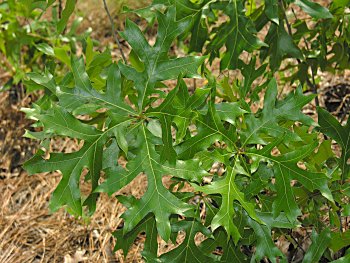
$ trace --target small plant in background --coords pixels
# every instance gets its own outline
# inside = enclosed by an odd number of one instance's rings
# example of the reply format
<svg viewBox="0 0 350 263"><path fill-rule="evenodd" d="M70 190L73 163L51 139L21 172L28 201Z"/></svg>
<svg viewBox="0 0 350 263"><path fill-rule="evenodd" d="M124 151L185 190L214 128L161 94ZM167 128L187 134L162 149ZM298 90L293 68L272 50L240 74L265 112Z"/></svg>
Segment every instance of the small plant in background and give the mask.
<svg viewBox="0 0 350 263"><path fill-rule="evenodd" d="M59 58L64 62L68 60L63 56L69 49L75 54L78 42L83 42L89 34L88 30L84 34L78 35L76 31L81 21L78 17L72 22L69 32L65 30L68 20L71 16L74 10L76 0L67 0L64 6L61 1L29 1L17 1L9 0L3 1L0 5L0 54L2 66L5 72L3 78L9 79L0 89L5 90L20 85L27 80L26 73L34 71L43 71L43 64L48 70L53 71L57 64L51 57ZM26 88L30 91L35 90L35 87L26 82ZM51 13L51 19L47 19L49 10Z"/></svg>
<svg viewBox="0 0 350 263"><path fill-rule="evenodd" d="M343 221L349 214L348 208L350 165L350 121L344 126L322 108L318 109L318 123L301 111L316 95L304 95L301 86L283 98L278 97L277 81L272 77L285 57L295 57L300 65L307 60L290 33L284 15L284 3L267 1L258 8L253 1L245 10L246 2L238 1L154 1L151 7L134 11L158 25L155 44L151 45L138 26L128 19L121 35L132 48L130 61L113 62L109 52L94 52L91 39L87 39L83 57L71 56L63 60L69 69L66 73L51 71L29 74L30 82L46 91L44 96L30 109L24 109L28 117L36 120L37 132L30 132L30 136L43 141L41 149L24 166L30 174L60 170L62 178L52 196L50 207L54 212L64 205L72 215L86 217L96 210L96 201L100 193L115 194L143 172L147 178L147 190L139 200L132 196L117 195L117 199L128 209L123 215L124 223L114 234L117 240L116 249L122 249L125 256L138 235L145 232L146 238L142 255L148 262L259 262L263 260L282 262L297 260L305 262L346 262L349 258L348 248L350 231ZM242 79L231 84L228 77L219 82L207 66L216 57L221 58L221 70L240 68ZM49 142L58 136L75 139L81 143L78 151L70 153L50 152ZM189 51L204 52L205 56L170 57L169 51L175 39L186 39L190 33ZM312 2L296 1L298 5L314 18L333 19L328 10ZM176 243L177 237L185 234L184 240L176 247L162 255L158 254L158 238ZM189 93L186 79L204 78L206 83ZM311 235L311 245L305 250L301 239L296 236L299 230ZM81 179L91 183L91 192L83 195L79 187ZM252 104L258 100L262 89L265 93L262 107L252 111ZM283 253L276 244L280 240L289 240L289 249ZM337 156L331 149L331 138L341 147L341 155ZM256 35L268 23L270 27L262 42ZM250 53L248 62L239 59L244 49ZM251 84L258 78L264 78L264 84L257 86ZM120 156L128 160L125 168L118 161ZM176 81L176 87L172 89L167 86L170 81ZM259 56L265 63L257 68ZM265 19L258 31L257 26L260 19ZM228 19L219 21L226 14ZM199 243L198 232L202 237Z"/></svg>

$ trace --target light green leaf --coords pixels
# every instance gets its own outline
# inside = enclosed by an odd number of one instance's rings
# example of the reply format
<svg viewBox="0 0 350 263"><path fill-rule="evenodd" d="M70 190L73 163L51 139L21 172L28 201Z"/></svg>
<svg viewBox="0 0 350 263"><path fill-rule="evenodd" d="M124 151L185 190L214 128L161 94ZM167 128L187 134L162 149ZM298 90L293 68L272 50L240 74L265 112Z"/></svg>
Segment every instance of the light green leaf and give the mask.
<svg viewBox="0 0 350 263"><path fill-rule="evenodd" d="M161 125L163 145L161 155L161 162L163 163L167 161L174 165L177 154L173 146L172 126L174 123L177 130L176 135L176 142L180 142L186 134L187 129L190 122L195 116L194 110L202 104L208 95L209 89L197 89L194 95L190 96L186 85L184 81L179 79L177 85L167 96L161 105L155 108L150 108L146 111L147 116L157 117Z"/></svg>
<svg viewBox="0 0 350 263"><path fill-rule="evenodd" d="M350 232L349 230L341 233L337 232L333 232L331 233L331 237L329 245L328 245L330 249L332 249L335 253L344 247L345 247L350 245Z"/></svg>
<svg viewBox="0 0 350 263"><path fill-rule="evenodd" d="M346 263L350 261L350 254L349 254L345 255L345 256L333 261L330 262L334 263Z"/></svg>
<svg viewBox="0 0 350 263"><path fill-rule="evenodd" d="M37 49L47 55L51 56L55 57L54 50L51 46L46 43L40 43L36 45L35 45Z"/></svg>
<svg viewBox="0 0 350 263"><path fill-rule="evenodd" d="M174 167L164 164L163 167L164 171L175 177L184 179L190 182L194 182L201 183L203 179L203 177L211 175L201 167L201 163L199 160L195 159L191 159L189 160L184 161L180 160L177 160L176 164Z"/></svg>
<svg viewBox="0 0 350 263"><path fill-rule="evenodd" d="M68 54L66 49L61 47L54 47L54 55L57 59L61 61L66 65L69 67L71 67L71 63L70 58Z"/></svg>
<svg viewBox="0 0 350 263"><path fill-rule="evenodd" d="M248 112L246 111L240 107L240 104L236 102L231 103L227 103L223 102L224 103L219 103L215 104L215 108L217 113L221 120L225 121L233 125L235 125L237 117L238 118Z"/></svg>
<svg viewBox="0 0 350 263"><path fill-rule="evenodd" d="M292 229L298 227L302 226L301 225L298 221L290 222L285 213L281 213L275 218L271 212L256 212L257 215L261 220L263 222L270 228L281 228Z"/></svg>

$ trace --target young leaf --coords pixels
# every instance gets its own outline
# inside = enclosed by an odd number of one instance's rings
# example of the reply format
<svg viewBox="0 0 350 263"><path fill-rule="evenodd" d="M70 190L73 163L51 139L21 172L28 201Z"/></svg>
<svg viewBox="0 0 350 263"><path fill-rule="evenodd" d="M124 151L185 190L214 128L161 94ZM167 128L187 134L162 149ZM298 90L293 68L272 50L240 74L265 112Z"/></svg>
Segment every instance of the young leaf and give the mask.
<svg viewBox="0 0 350 263"><path fill-rule="evenodd" d="M167 96L161 105L155 108L149 108L146 113L146 116L153 117L157 117L161 124L162 130L162 135L163 143L161 155L161 162L163 163L167 160L170 164L174 164L177 154L174 149L173 145L172 130L172 124L174 124L177 129L176 136L176 143L180 142L186 134L187 129L191 121L196 116L195 109L202 105L204 101L207 97L210 89L197 89L193 96L189 96L187 87L183 80L179 79L177 85Z"/></svg>

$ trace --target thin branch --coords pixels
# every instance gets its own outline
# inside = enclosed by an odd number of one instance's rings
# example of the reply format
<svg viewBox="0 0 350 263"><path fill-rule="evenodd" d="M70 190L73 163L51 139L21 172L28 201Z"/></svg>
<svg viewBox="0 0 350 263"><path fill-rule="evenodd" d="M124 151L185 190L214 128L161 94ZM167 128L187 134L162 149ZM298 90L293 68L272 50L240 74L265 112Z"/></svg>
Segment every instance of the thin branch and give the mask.
<svg viewBox="0 0 350 263"><path fill-rule="evenodd" d="M306 253L306 252L301 245L300 245L298 240L295 240L297 239L293 236L293 232L290 228L289 233L289 235L294 242L296 243L297 247L301 249L304 254Z"/></svg>
<svg viewBox="0 0 350 263"><path fill-rule="evenodd" d="M62 0L59 0L58 7L58 18L61 19L62 15Z"/></svg>
<svg viewBox="0 0 350 263"><path fill-rule="evenodd" d="M111 16L107 5L106 0L103 0L105 10L109 19L111 24L112 34L114 39L117 44L122 57L126 65L127 63L127 61L123 51L121 47L121 45L119 39L117 38L116 31L115 29L113 20Z"/></svg>

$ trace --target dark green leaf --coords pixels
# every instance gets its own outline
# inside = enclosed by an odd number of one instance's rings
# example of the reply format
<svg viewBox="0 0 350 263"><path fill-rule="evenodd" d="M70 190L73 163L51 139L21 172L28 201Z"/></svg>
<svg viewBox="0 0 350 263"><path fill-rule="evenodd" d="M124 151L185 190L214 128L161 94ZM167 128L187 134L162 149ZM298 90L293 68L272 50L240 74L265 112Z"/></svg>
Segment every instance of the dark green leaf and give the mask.
<svg viewBox="0 0 350 263"><path fill-rule="evenodd" d="M69 113L59 107L54 107L46 113L37 113L36 117L44 124L45 132L84 140L84 145L79 151L67 154L61 153L52 153L47 161L38 154L24 164L29 173L49 172L60 170L63 176L59 184L53 194L50 204L51 209L55 211L63 205L67 205L69 210L76 215L82 215L82 204L79 186L80 179L83 168L88 167L92 183L92 192L89 196L86 203L92 213L95 209L95 205L97 194L93 192L97 188L102 165L103 148L107 140L119 126L131 121L128 118L120 119L115 123L112 122L110 127L104 131L100 131L95 128L80 122Z"/></svg>
<svg viewBox="0 0 350 263"><path fill-rule="evenodd" d="M258 49L263 46L268 46L258 39L255 35L255 33L252 29L251 22L244 14L244 9L241 1L230 1L225 8L225 12L230 18L229 22L224 23L218 30L214 37L210 42L207 47L207 53L216 53L225 44L227 51L225 52L220 65L221 69L229 68L230 69L234 69L238 68L239 62L239 57L243 50L250 52Z"/></svg>
<svg viewBox="0 0 350 263"><path fill-rule="evenodd" d="M318 19L328 19L333 17L332 15L327 8L324 7L317 3L307 0L296 0L295 3L295 4L299 6L307 13L312 17Z"/></svg>
<svg viewBox="0 0 350 263"><path fill-rule="evenodd" d="M133 230L128 233L124 235L122 229L113 232L113 236L117 239L116 244L113 251L117 251L122 249L124 254L124 259L126 256L130 248L135 241L136 237L141 232L145 232L146 236L146 241L144 247L143 253L147 253L147 255L152 255L156 256L158 248L157 243L157 237L156 224L153 216L149 215L136 226Z"/></svg>
<svg viewBox="0 0 350 263"><path fill-rule="evenodd" d="M185 220L177 222L172 226L172 230L176 233L182 230L186 232L186 236L182 243L175 249L171 250L171 251L164 254L160 257L160 262L168 263L169 262L176 262L180 263L187 262L215 262L212 258L205 254L199 249L195 243L195 236L199 231L207 237L211 236L211 232L200 223L194 219L195 220L189 221Z"/></svg>
<svg viewBox="0 0 350 263"><path fill-rule="evenodd" d="M313 262L319 262L330 241L331 241L331 232L329 228L326 228L318 235L315 230L312 233L311 237L312 243L304 257L303 261L304 263Z"/></svg>
<svg viewBox="0 0 350 263"><path fill-rule="evenodd" d="M263 222L260 219L256 214L254 208L254 204L246 201L244 197L244 194L240 191L235 182L235 178L237 171L233 168L227 166L227 171L225 177L206 186L202 187L194 185L194 186L197 191L201 191L207 194L220 194L222 197L222 203L218 212L213 219L211 223L211 228L214 232L218 227L222 226L226 230L229 239L231 236L236 244L241 236L236 226L233 221L235 213L233 203L236 199L239 203L245 210L251 218L261 223Z"/></svg>
<svg viewBox="0 0 350 263"><path fill-rule="evenodd" d="M329 245L328 245L330 249L332 249L335 253L344 247L345 247L350 245L350 232L348 229L348 231L341 233L337 232L331 233L331 237Z"/></svg>
<svg viewBox="0 0 350 263"><path fill-rule="evenodd" d="M241 134L242 144L244 145L256 143L265 144L269 138L280 138L286 135L285 139L289 141L299 141L301 140L299 136L291 131L287 127L280 125L286 121L299 121L307 125L311 125L314 123L312 119L305 115L301 111L302 107L312 100L314 96L303 96L301 88L298 88L294 94L292 93L282 101L277 101L277 84L275 80L271 80L265 93L264 106L261 113L257 114L245 114L247 129L242 131Z"/></svg>
<svg viewBox="0 0 350 263"><path fill-rule="evenodd" d="M124 229L124 233L131 231L138 223L150 213L154 214L156 219L158 232L164 240L169 240L171 230L169 218L171 214L176 214L190 216L193 214L193 208L189 205L181 201L165 188L162 182L162 176L166 174L162 168L160 161L160 157L156 152L152 140L152 136L145 126L141 124L139 131L142 143L142 146L138 154L144 160L142 164L142 170L146 173L148 181L147 190L143 197L124 213L123 217L125 220Z"/></svg>
<svg viewBox="0 0 350 263"><path fill-rule="evenodd" d="M291 180L293 179L297 180L309 190L309 191L320 190L325 197L333 202L333 198L327 184L327 176L322 173L317 173L301 169L297 166L297 162L311 155L317 145L317 141L312 144L303 146L295 150L280 156L272 156L271 151L278 141L258 151L250 151L248 154L262 160L268 160L274 163L274 173L276 180L275 184L278 197L274 202L273 207L273 211L274 217L277 217L283 210L290 222L294 222L296 218L301 212L295 200L291 185Z"/></svg>
<svg viewBox="0 0 350 263"><path fill-rule="evenodd" d="M169 48L176 37L187 29L190 21L187 19L179 21L175 21L175 8L169 8L165 15L157 11L157 18L159 25L156 43L152 46L147 42L138 26L132 22L128 20L126 24L126 29L122 35L128 42L134 51L143 63L145 68L143 72L139 72L135 69L120 63L119 65L124 76L133 81L134 81L136 89L138 93L138 105L140 112L149 103L149 96L156 92L155 88L156 82L171 79L175 79L180 75L187 77L193 77L198 75L197 71L199 67L203 62L206 57L189 57L170 59L168 57Z"/></svg>
<svg viewBox="0 0 350 263"><path fill-rule="evenodd" d="M249 218L248 219L248 223L253 229L257 239L256 250L254 254L253 255L251 262L258 262L264 258L265 256L271 260L271 262L275 263L277 262L277 258L280 258L280 262L287 262L285 257L281 251L276 247L271 238L271 231L267 226L263 226L254 221Z"/></svg>
<svg viewBox="0 0 350 263"><path fill-rule="evenodd" d="M279 16L278 18L279 11L278 4L278 0L266 0L265 3L265 13L268 18L272 21L277 24L279 24Z"/></svg>
<svg viewBox="0 0 350 263"><path fill-rule="evenodd" d="M269 57L270 66L273 71L275 71L279 69L282 60L286 57L291 57L301 59L303 56L300 50L295 44L292 37L286 32L285 27L283 22L280 22L279 25L273 23L270 27L269 31L264 40L267 43L269 43L269 47L262 50L261 55L262 59Z"/></svg>
<svg viewBox="0 0 350 263"><path fill-rule="evenodd" d="M350 156L350 122L349 118L346 125L342 126L332 115L322 108L318 108L317 112L319 117L318 121L320 126L320 130L325 134L335 140L342 148L342 153L339 162L339 166L342 172L342 178L343 180L350 177L350 166L348 163Z"/></svg>

